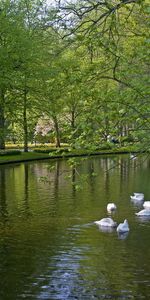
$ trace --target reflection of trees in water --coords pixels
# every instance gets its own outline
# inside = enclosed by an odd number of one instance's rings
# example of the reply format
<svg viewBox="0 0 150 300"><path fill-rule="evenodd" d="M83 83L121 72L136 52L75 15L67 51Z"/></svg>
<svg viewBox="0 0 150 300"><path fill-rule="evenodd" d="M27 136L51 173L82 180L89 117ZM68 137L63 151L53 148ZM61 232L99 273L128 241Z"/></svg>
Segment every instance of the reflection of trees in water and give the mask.
<svg viewBox="0 0 150 300"><path fill-rule="evenodd" d="M89 176L88 180L90 184L91 193L92 192L94 192L95 188L95 182L96 184L95 179L94 173L95 174L96 174L94 160L91 160L91 159L87 161L87 168L88 176Z"/></svg>
<svg viewBox="0 0 150 300"><path fill-rule="evenodd" d="M75 183L76 185L76 172L75 167L72 167L72 175L71 179L72 183L72 195L75 196L76 192Z"/></svg>
<svg viewBox="0 0 150 300"><path fill-rule="evenodd" d="M119 173L120 177L119 175L120 179L120 193L122 193L124 189L126 184L128 184L130 173L129 161L128 159L120 158L119 161Z"/></svg>
<svg viewBox="0 0 150 300"><path fill-rule="evenodd" d="M57 198L58 193L59 189L68 187L70 184L70 189L72 190L73 194L76 192L76 186L78 182L79 184L79 180L81 173L76 165L68 163L67 161L63 161L57 160L58 161L51 162L49 165L47 164L38 163L33 166L33 171L36 175L38 185L43 187L44 189L45 184L49 184L51 191L53 191L54 198ZM45 180L40 180L43 178Z"/></svg>
<svg viewBox="0 0 150 300"><path fill-rule="evenodd" d="M2 290L2 298L16 299L24 292L23 297L28 298L34 294L37 299L44 297L48 299L55 297L53 293L57 293L56 296L65 298L66 292L71 293L74 297L84 298L86 289L89 291L87 295L93 297L93 285L95 288L95 293L99 293L95 297L100 298L100 283L103 287L102 292L106 289L111 293L111 289L117 291L118 283L122 289L128 281L123 275L118 281L117 274L124 274L125 262L129 260L128 264L129 268L137 263L137 270L141 270L140 273L136 272L136 278L137 282L142 282L141 261L143 261L143 253L148 253L148 244L146 238L148 231L144 233L143 226L138 226L138 230L141 228L142 235L146 242L141 244L141 255L138 251L138 256L132 255L131 248L133 246L133 254L139 243L139 238L131 242L129 252L128 249L129 243L121 243L121 248L123 261L114 249L119 245L113 237L98 233L92 226L87 230L76 226L76 217L78 212L83 212L83 220L87 218L91 218L92 213L90 210L95 204L96 210L98 202L87 207L84 201L76 201L84 199L89 202L89 190L78 198L79 193L70 185L70 181L74 183L78 180L76 171L74 167L68 168L66 163L59 161L55 163L55 168L50 174L53 180L50 186L49 192L55 194L56 196L52 201L56 202L57 195L57 194L67 181L68 188L67 193L73 192L68 202L60 206L61 213L60 224L58 221L59 214L56 214L56 219L48 216L33 218L32 222L24 221L18 222L16 226L13 230L12 235L2 240L1 263L1 268L3 276L2 284L6 284ZM95 193L99 193L98 188L101 184L102 190L105 185L105 194L110 196L112 192L117 193L119 189L118 184L119 179L122 186L129 181L129 176L133 176L137 169L133 169L127 157L117 158L117 161L113 158L103 158L99 157L90 159L84 162L84 172L89 173L89 189L93 189ZM34 192L35 198L37 191L37 181L41 186L40 192L44 194L44 184L36 180L37 176L35 172L34 163L24 165L18 176L22 176L23 185L17 190L19 194L24 193L24 203L27 213L32 201L32 195L30 192L31 185ZM6 169L0 171L0 205L4 215L7 214L7 203L6 198L7 182L9 179ZM75 218L70 217L70 208L67 212L67 207L73 198L76 202L76 207L78 207L78 211L74 213ZM147 254L145 260L142 265L149 275ZM42 172L48 171L45 163L39 163L39 170L42 169ZM71 174L71 180L66 180L64 170L68 169ZM110 166L117 162L121 163L115 168L109 171ZM18 177L12 176L12 190ZM113 259L110 264L109 254L113 252ZM78 291L80 286L80 297L72 287ZM149 166L150 161L147 161L142 169L146 168L146 164ZM97 177L92 176L93 172L98 173ZM6 295L6 289L9 285L10 288ZM75 205L71 207L74 212ZM87 213L86 218L84 214L87 209ZM12 192L12 198L16 194ZM136 236L140 237L138 231ZM18 200L22 199L22 194ZM94 198L94 194L92 194L92 199ZM107 242L109 238L111 242Z"/></svg>
<svg viewBox="0 0 150 300"><path fill-rule="evenodd" d="M150 157L148 160L147 166L150 170Z"/></svg>
<svg viewBox="0 0 150 300"><path fill-rule="evenodd" d="M69 192L72 201L75 201L79 194L79 190L75 187L81 186L82 192L83 194L88 196L89 194L93 197L91 199L103 198L105 202L121 201L118 199L124 199L127 191L129 191L129 195L133 191L133 187L136 181L135 176L138 168L131 167L137 165L137 159L131 162L128 155L121 156L112 156L89 158L85 160L78 159L76 165L70 165L65 161L59 160L44 164L40 162L32 165L32 173L34 173L37 186L37 193L43 198L44 192L49 202L49 209L50 215L56 215L62 204L59 200L64 199L66 192L68 197ZM26 212L29 211L28 195L29 173L28 175L29 170L25 169L25 194ZM45 183L39 180L40 176L47 176L49 180ZM140 176L140 171L138 171L137 176ZM82 176L87 175L86 179ZM96 176L92 176L94 172Z"/></svg>
<svg viewBox="0 0 150 300"><path fill-rule="evenodd" d="M6 170L5 168L1 168L0 173L0 214L3 218L3 220L6 220L8 215L7 209L6 196Z"/></svg>
<svg viewBox="0 0 150 300"><path fill-rule="evenodd" d="M49 200L50 210L52 214L53 209L55 214L58 209L58 201L60 197L66 193L72 193L71 198L75 200L77 191L76 185L81 185L83 192L90 193L94 199L98 192L100 197L104 197L108 201L118 199L118 196L126 192L126 190L133 191L133 187L137 181L136 177L138 176L140 181L140 172L143 171L145 177L145 168L150 166L150 159L145 160L143 165L138 163L140 158L131 161L128 155L126 156L121 156L94 157L86 160L79 159L77 165L68 165L67 161L58 160L51 162L41 162L29 164L23 164L18 170L14 167L14 173L12 174L13 167L10 170L10 176L8 171L7 178L6 177L6 168L2 168L0 173L1 189L1 194L0 203L1 209L0 214L7 217L7 206L6 195L8 199L8 201L12 194L12 201L10 201L9 209L17 209L27 216L29 216L33 210L38 211L42 206L44 210L44 204L37 200L44 196L47 197L47 206ZM49 180L45 183L39 180L40 176L47 176ZM87 178L82 180L82 175L87 174ZM139 172L134 166L139 166ZM7 180L9 183L10 187L8 188ZM96 176L92 176L94 172Z"/></svg>
<svg viewBox="0 0 150 300"><path fill-rule="evenodd" d="M29 166L28 164L24 164L24 211L27 217L28 215L29 217L30 213L29 197Z"/></svg>
<svg viewBox="0 0 150 300"><path fill-rule="evenodd" d="M138 157L134 160L131 160L129 155L111 155L113 156L108 156L96 158L92 159L95 161L95 167L94 171L98 174L97 179L94 178L91 182L93 186L93 181L99 182L99 184L103 187L101 188L102 194L104 190L104 196L106 200L110 200L115 199L126 193L127 189L130 194L133 190L135 185L138 181L137 178L139 178L139 191L140 189L141 177L140 173L144 171L143 176L146 176L147 171L146 171L150 163L150 159L142 157ZM97 190L97 184L96 187Z"/></svg>
<svg viewBox="0 0 150 300"><path fill-rule="evenodd" d="M58 161L56 161L55 166L54 175L54 179L53 183L54 187L54 196L55 200L58 199L59 184L60 172L60 162Z"/></svg>
<svg viewBox="0 0 150 300"><path fill-rule="evenodd" d="M104 188L106 196L107 202L110 198L110 176L109 169L111 165L112 167L112 163L111 160L109 158L105 158L104 163L103 161L104 166L103 164L104 170Z"/></svg>
<svg viewBox="0 0 150 300"><path fill-rule="evenodd" d="M53 188L54 193L58 194L59 189L68 185L71 179L71 187L74 195L76 191L76 187L79 185L82 188L85 184L89 183L89 188L93 191L95 190L97 179L96 181L97 176L101 176L100 181L104 183L104 188L107 194L108 199L109 198L110 182L111 174L115 171L116 172L115 168L116 160L109 157L104 158L96 159L93 158L82 161L82 159L78 159L75 163L78 165L68 165L67 161L63 162L58 160L50 164L50 169L47 165L39 163L34 166L34 172L39 180L40 177L47 178L47 182L42 182L38 180L38 184L43 186L48 182L52 191ZM87 179L83 176L87 175ZM109 172L111 169L111 173Z"/></svg>
<svg viewBox="0 0 150 300"><path fill-rule="evenodd" d="M32 169L33 167L33 173L36 175L37 181L40 186L43 185L43 187L46 183L48 184L52 187L57 190L58 185L64 185L65 181L65 176L67 173L69 168L66 164L64 169L64 167L63 162L59 160L55 161L48 164L47 162L47 164L39 162L40 163L33 164ZM46 180L41 180L42 178Z"/></svg>

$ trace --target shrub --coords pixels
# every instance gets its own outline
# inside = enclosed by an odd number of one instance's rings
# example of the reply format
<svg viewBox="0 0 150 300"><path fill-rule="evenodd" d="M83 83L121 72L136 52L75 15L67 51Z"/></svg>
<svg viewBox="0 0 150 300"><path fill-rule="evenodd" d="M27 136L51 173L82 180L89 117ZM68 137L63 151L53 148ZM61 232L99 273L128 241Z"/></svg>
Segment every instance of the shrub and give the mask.
<svg viewBox="0 0 150 300"><path fill-rule="evenodd" d="M41 149L36 148L32 151L38 153L45 153L49 154L50 153L61 154L65 152L68 152L69 151L68 148L48 148L50 149L46 148L39 148Z"/></svg>
<svg viewBox="0 0 150 300"><path fill-rule="evenodd" d="M6 156L11 155L16 155L21 154L21 151L19 150L0 150L0 156L4 156L8 155Z"/></svg>
<svg viewBox="0 0 150 300"><path fill-rule="evenodd" d="M110 150L115 147L112 146L114 145L108 142L105 142L107 143L103 143L100 147L99 145L99 150Z"/></svg>

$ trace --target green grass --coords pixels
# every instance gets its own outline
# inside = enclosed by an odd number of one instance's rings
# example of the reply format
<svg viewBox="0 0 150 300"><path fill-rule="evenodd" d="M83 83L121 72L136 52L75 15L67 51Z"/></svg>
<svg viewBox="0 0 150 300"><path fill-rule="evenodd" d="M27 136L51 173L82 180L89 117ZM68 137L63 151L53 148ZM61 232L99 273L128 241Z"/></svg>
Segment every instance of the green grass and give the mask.
<svg viewBox="0 0 150 300"><path fill-rule="evenodd" d="M135 148L130 146L131 147L113 148L115 149L103 150L99 150L97 149L96 151L88 150L82 149L84 150L78 149L79 150L73 149L70 151L65 152L65 148L63 153L61 150L59 153L58 149L55 153L54 151L49 153L39 152L29 152L27 153L21 152L21 154L14 155L12 154L10 155L0 156L0 164L14 163L18 162L27 161L37 160L46 159L60 158L60 157L64 158L64 157L83 156L103 154L108 154L125 153L136 152L136 150ZM49 151L51 150L50 148Z"/></svg>
<svg viewBox="0 0 150 300"><path fill-rule="evenodd" d="M26 161L38 160L45 159L63 158L81 156L99 155L112 154L116 154L136 152L141 152L139 146L140 145L134 145L128 144L127 146L123 147L115 146L114 144L111 149L103 148L104 145L102 145L98 148L96 150L92 149L71 149L67 148L67 145L62 145L64 146L59 149L54 147L54 145L44 145L46 146L41 145L31 148L29 147L30 151L32 149L33 152L24 153L24 152L19 153L19 150L16 156L16 154L14 150L9 150L11 149L6 148L6 150L2 151L2 155L0 155L0 165L4 164L21 162ZM5 152L5 155L3 155L3 152ZM17 146L16 149L17 151Z"/></svg>
<svg viewBox="0 0 150 300"><path fill-rule="evenodd" d="M28 143L29 150L30 149L38 148L38 149L42 148L46 149L48 148L52 148L50 149L56 148L56 145L53 143L42 144L38 143L36 145L33 143L34 144ZM25 146L21 143L15 143L17 144L10 143L6 143L6 149L23 149L24 147ZM69 145L67 144L61 143L61 147L66 147Z"/></svg>
<svg viewBox="0 0 150 300"><path fill-rule="evenodd" d="M10 155L12 156L7 155L3 156L0 157L0 164L10 163L17 162L26 161L35 160L49 158L49 155L48 154L38 153L34 153L31 152L27 153L23 153L16 155L18 156L14 155Z"/></svg>

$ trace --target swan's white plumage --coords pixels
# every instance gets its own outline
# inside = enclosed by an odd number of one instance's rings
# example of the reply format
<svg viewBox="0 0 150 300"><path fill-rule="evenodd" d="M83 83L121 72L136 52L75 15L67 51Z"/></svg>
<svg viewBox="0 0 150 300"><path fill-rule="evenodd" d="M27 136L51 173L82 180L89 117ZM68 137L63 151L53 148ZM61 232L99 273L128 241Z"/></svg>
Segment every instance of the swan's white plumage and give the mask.
<svg viewBox="0 0 150 300"><path fill-rule="evenodd" d="M129 231L129 227L128 222L125 218L124 223L120 223L117 228L117 232L121 232L119 233L123 232L121 233L125 232L128 232Z"/></svg>
<svg viewBox="0 0 150 300"><path fill-rule="evenodd" d="M117 209L117 206L113 203L108 203L107 208L108 213L109 212L113 211Z"/></svg>
<svg viewBox="0 0 150 300"><path fill-rule="evenodd" d="M134 196L144 196L144 194L142 193L134 193Z"/></svg>
<svg viewBox="0 0 150 300"><path fill-rule="evenodd" d="M93 222L96 224L96 225L110 227L116 227L117 225L116 221L115 223L111 218L104 218L98 221Z"/></svg>
<svg viewBox="0 0 150 300"><path fill-rule="evenodd" d="M134 213L138 216L150 216L150 207L149 209L147 208L146 208L142 210L137 213Z"/></svg>
<svg viewBox="0 0 150 300"><path fill-rule="evenodd" d="M150 209L150 201L145 201L143 204L143 206L146 210L146 208Z"/></svg>
<svg viewBox="0 0 150 300"><path fill-rule="evenodd" d="M130 200L139 201L143 201L144 199L144 194L142 193L134 193L134 195L129 197L132 199Z"/></svg>

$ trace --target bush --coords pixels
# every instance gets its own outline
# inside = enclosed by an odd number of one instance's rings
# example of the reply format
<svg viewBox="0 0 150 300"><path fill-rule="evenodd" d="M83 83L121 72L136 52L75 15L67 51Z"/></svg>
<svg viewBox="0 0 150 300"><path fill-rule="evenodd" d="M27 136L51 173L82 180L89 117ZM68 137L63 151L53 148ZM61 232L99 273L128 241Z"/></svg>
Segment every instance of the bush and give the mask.
<svg viewBox="0 0 150 300"><path fill-rule="evenodd" d="M99 145L99 150L110 150L115 147L112 146L114 145L108 142L105 142L107 143L103 143L100 147Z"/></svg>
<svg viewBox="0 0 150 300"><path fill-rule="evenodd" d="M45 153L49 154L50 152L54 152L58 149L56 148L51 149L43 148L36 148L32 151L38 153Z"/></svg>
<svg viewBox="0 0 150 300"><path fill-rule="evenodd" d="M133 143L134 141L134 137L131 135L127 135L129 136L124 136L120 138L120 139L122 143L126 142L127 143Z"/></svg>
<svg viewBox="0 0 150 300"><path fill-rule="evenodd" d="M8 155L6 156L11 155L16 155L21 154L21 151L19 150L0 150L0 156L4 156Z"/></svg>
<svg viewBox="0 0 150 300"><path fill-rule="evenodd" d="M38 153L45 153L50 154L48 153L62 154L64 152L68 152L69 151L68 148L49 148L51 149L45 148L39 148L41 149L36 148L32 151Z"/></svg>

